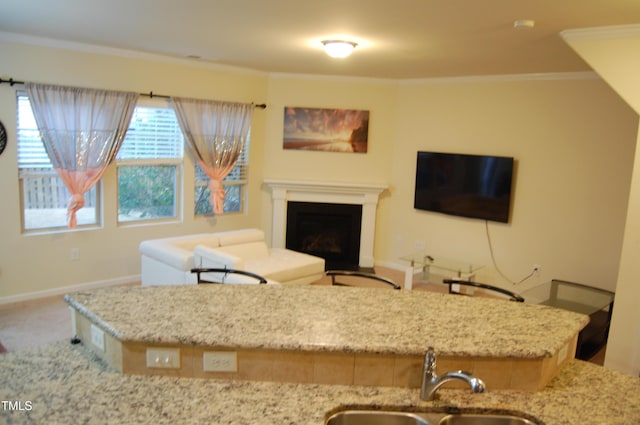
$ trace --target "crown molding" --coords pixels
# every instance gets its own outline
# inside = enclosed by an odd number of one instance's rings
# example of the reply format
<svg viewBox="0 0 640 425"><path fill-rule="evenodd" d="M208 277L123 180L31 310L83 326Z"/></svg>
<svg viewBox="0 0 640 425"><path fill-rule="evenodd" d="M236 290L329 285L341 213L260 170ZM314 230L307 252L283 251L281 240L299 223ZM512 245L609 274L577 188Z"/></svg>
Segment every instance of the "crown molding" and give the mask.
<svg viewBox="0 0 640 425"><path fill-rule="evenodd" d="M6 42L74 51L78 52L98 54L134 59L174 64L192 67L210 69L210 70L248 74L263 76L267 76L268 73L240 67L215 63L203 60L171 56L118 48L47 38L0 31L0 42Z"/></svg>
<svg viewBox="0 0 640 425"><path fill-rule="evenodd" d="M430 84L474 83L516 82L523 81L541 81L564 80L591 80L600 78L597 73L590 71L582 71L578 72L535 73L523 74L488 75L470 76L443 77L414 79L407 79L399 81L400 85Z"/></svg>
<svg viewBox="0 0 640 425"><path fill-rule="evenodd" d="M568 41L581 40L591 40L604 39L621 38L640 37L640 24L633 24L629 25L611 26L579 29L574 29L562 31L560 34L563 39Z"/></svg>
<svg viewBox="0 0 640 425"><path fill-rule="evenodd" d="M540 81L563 80L589 80L600 79L599 75L592 71L580 71L576 72L535 73L523 74L486 75L468 76L436 77L397 79L387 79L364 77L303 74L281 73L273 73L269 74L269 79L294 79L320 81L345 82L358 83L358 82L405 85L424 84L441 84L464 83L495 82Z"/></svg>

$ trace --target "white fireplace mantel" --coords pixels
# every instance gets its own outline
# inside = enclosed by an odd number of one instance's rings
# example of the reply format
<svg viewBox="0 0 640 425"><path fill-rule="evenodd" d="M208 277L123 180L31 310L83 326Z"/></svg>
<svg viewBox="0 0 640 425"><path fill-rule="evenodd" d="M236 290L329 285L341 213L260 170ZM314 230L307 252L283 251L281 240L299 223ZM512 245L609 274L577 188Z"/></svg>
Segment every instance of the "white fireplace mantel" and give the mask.
<svg viewBox="0 0 640 425"><path fill-rule="evenodd" d="M312 202L362 205L362 217L359 267L374 267L374 246L376 222L376 211L380 194L389 187L383 184L368 184L306 181L274 180L265 180L264 183L271 188L273 209L272 222L272 247L285 248L286 234L287 205L288 201L300 202Z"/></svg>

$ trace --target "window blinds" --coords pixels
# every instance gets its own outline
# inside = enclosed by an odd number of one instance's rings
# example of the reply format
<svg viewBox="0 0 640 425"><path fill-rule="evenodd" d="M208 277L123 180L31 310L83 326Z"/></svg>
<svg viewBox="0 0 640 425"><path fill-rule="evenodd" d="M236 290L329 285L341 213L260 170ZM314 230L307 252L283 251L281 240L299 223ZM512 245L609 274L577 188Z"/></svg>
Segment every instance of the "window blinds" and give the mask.
<svg viewBox="0 0 640 425"><path fill-rule="evenodd" d="M142 106L136 106L128 131L117 156L117 160L163 159L182 158L183 154L183 136L173 109Z"/></svg>
<svg viewBox="0 0 640 425"><path fill-rule="evenodd" d="M137 106L131 121L129 129L117 156L117 160L164 159L180 159L183 155L183 137L174 112L171 108L165 108L142 106ZM46 168L51 168L51 163L41 140L28 97L24 94L19 94L17 103L18 111L17 135L18 165L19 169Z"/></svg>

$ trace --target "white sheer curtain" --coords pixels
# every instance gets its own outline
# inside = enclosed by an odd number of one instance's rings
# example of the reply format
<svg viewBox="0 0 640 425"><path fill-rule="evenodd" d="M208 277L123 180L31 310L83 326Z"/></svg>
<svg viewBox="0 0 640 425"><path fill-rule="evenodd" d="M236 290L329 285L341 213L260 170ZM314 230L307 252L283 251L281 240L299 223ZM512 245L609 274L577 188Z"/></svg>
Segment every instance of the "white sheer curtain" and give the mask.
<svg viewBox="0 0 640 425"><path fill-rule="evenodd" d="M210 202L215 213L219 214L223 212L225 193L222 181L233 168L244 147L250 128L254 104L235 103L183 98L172 98L172 103L179 123L187 141L187 145L195 160L209 178Z"/></svg>
<svg viewBox="0 0 640 425"><path fill-rule="evenodd" d="M135 93L70 87L32 83L26 83L25 86L45 148L53 166L72 195L67 208L68 226L73 229L77 225L76 212L85 205L84 194L99 181L110 162L114 159L123 141L139 95Z"/></svg>

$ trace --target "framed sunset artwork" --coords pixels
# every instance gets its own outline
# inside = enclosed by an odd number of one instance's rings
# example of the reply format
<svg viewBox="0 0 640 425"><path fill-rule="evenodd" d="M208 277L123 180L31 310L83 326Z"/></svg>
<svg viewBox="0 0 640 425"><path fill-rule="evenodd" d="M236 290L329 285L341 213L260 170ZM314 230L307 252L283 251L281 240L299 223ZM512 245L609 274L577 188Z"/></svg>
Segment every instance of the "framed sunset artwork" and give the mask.
<svg viewBox="0 0 640 425"><path fill-rule="evenodd" d="M369 111L361 110L292 107L285 107L284 116L283 149L289 149L334 152L366 153L368 146Z"/></svg>

